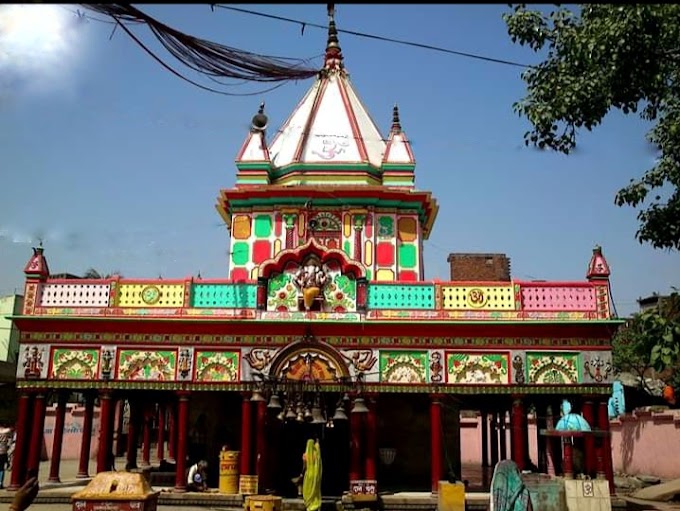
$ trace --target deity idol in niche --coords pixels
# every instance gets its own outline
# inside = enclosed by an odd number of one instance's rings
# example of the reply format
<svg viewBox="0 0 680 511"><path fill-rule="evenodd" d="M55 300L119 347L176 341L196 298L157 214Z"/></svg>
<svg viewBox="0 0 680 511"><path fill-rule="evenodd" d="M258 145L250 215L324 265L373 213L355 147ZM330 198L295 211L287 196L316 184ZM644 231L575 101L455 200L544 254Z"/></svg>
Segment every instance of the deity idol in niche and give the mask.
<svg viewBox="0 0 680 511"><path fill-rule="evenodd" d="M302 291L304 305L306 310L310 311L315 299L320 295L321 291L328 281L328 268L324 265L322 266L318 258L312 255L298 270L295 275L294 282L298 288Z"/></svg>

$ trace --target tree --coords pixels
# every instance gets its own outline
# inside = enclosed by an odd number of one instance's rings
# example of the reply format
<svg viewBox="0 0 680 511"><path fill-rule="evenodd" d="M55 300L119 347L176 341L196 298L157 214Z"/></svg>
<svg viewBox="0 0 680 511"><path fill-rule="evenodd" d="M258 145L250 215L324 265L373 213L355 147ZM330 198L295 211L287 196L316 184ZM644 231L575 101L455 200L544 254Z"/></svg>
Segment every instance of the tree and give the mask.
<svg viewBox="0 0 680 511"><path fill-rule="evenodd" d="M119 271L116 271L103 275L94 268L89 268L82 276L83 279L107 279L111 278L115 276L124 277Z"/></svg>
<svg viewBox="0 0 680 511"><path fill-rule="evenodd" d="M633 372L640 377L642 385L644 385L644 376L648 369L654 369L659 373L659 377L667 383L680 390L680 294L676 291L660 301L658 307L650 309L636 315L623 327L618 331L613 340L613 363L617 370Z"/></svg>
<svg viewBox="0 0 680 511"><path fill-rule="evenodd" d="M523 72L522 77L527 86L527 96L513 105L515 111L532 123L532 129L524 134L525 144L569 154L576 146L576 130L583 128L590 130L599 125L610 109L615 108L626 114L640 112L640 117L655 124L646 137L658 155L654 165L638 179L634 179L616 194L615 203L619 206L641 207L637 217L640 223L636 236L640 243L649 243L655 248L680 249L680 63L680 5L666 4L583 4L579 14L561 6L547 15L519 4L504 17L512 41L548 54L543 62Z"/></svg>

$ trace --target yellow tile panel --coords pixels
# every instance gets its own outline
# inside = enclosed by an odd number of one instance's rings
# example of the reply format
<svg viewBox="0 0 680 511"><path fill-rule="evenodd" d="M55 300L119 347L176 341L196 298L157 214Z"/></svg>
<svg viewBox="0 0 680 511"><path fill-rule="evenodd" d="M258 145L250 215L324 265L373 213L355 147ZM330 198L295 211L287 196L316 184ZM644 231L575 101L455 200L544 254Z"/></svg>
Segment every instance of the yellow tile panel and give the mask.
<svg viewBox="0 0 680 511"><path fill-rule="evenodd" d="M182 307L184 304L184 284L163 284L159 283L145 284L123 284L119 284L117 303L119 307L150 307L163 308Z"/></svg>
<svg viewBox="0 0 680 511"><path fill-rule="evenodd" d="M487 310L515 310L514 295L512 286L475 286L474 283L467 283L457 286L441 286L442 300L442 308L445 310L464 310L468 309Z"/></svg>
<svg viewBox="0 0 680 511"><path fill-rule="evenodd" d="M379 281L393 281L395 280L394 276L394 272L390 269L380 269L376 271L376 280Z"/></svg>
<svg viewBox="0 0 680 511"><path fill-rule="evenodd" d="M365 243L363 256L364 254L364 263L367 267L371 267L373 260L372 262L373 252L373 245L372 241L368 240Z"/></svg>

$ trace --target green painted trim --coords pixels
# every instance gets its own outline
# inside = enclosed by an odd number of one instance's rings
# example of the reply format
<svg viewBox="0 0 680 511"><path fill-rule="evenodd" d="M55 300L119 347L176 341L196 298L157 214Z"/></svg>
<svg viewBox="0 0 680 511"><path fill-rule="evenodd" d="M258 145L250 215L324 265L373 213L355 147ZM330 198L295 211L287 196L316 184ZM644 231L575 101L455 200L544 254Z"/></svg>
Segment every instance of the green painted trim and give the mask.
<svg viewBox="0 0 680 511"><path fill-rule="evenodd" d="M433 394L492 395L533 395L537 394L550 395L572 394L611 395L611 384L598 385L594 384L554 385L525 385L507 384L503 385L447 384L402 385L371 383L366 383L361 386L364 392L384 393ZM20 380L16 382L16 389L51 389L55 388L72 389L148 390L219 391L232 391L236 392L252 390L252 382L202 383L183 382L113 381L78 381L56 380ZM318 387L321 392L340 392L350 389L348 385L322 384Z"/></svg>
<svg viewBox="0 0 680 511"><path fill-rule="evenodd" d="M321 173L337 171L363 171L377 176L381 176L381 170L373 166L369 163L351 164L344 164L322 163L313 164L297 163L283 167L271 169L271 176L277 179L292 172L299 171L303 171L316 170Z"/></svg>
<svg viewBox="0 0 680 511"><path fill-rule="evenodd" d="M250 163L236 163L237 170L261 170L270 171L272 167L271 168L271 164L264 162L254 162Z"/></svg>
<svg viewBox="0 0 680 511"><path fill-rule="evenodd" d="M407 171L414 172L416 165L414 164L395 164L385 163L381 166L383 171Z"/></svg>

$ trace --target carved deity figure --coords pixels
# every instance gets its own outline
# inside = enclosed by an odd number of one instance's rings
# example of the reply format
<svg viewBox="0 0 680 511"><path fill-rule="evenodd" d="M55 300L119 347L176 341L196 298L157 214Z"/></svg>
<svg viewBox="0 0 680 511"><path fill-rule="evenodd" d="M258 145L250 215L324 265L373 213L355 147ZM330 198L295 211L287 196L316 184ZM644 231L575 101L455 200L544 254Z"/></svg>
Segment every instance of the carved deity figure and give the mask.
<svg viewBox="0 0 680 511"><path fill-rule="evenodd" d="M24 359L23 366L25 370L24 374L26 378L34 378L40 376L43 368L42 351L36 345L30 348L27 346L24 352Z"/></svg>
<svg viewBox="0 0 680 511"><path fill-rule="evenodd" d="M314 258L310 258L306 263L299 268L294 277L294 282L302 292L305 309L309 311L316 297L320 295L322 290L329 280L328 273L328 268L324 265L323 267L318 260Z"/></svg>
<svg viewBox="0 0 680 511"><path fill-rule="evenodd" d="M112 367L113 353L111 349L106 349L102 351L102 377L105 379L109 379L111 375Z"/></svg>

